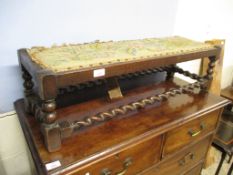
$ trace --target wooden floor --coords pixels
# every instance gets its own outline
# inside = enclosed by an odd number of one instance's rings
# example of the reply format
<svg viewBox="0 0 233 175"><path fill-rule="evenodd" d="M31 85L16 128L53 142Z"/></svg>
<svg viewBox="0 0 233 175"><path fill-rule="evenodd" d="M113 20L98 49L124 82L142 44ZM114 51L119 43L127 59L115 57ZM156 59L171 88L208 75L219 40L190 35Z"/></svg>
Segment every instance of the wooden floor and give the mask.
<svg viewBox="0 0 233 175"><path fill-rule="evenodd" d="M212 165L206 169L203 169L202 174L200 175L214 175L218 165L221 158L221 152L217 150L214 148L216 151L215 150L216 154L216 162ZM225 161L224 162L220 172L219 175L226 175L229 169L231 164L233 161L233 159L232 159L230 164L227 163L227 161L229 157L226 157Z"/></svg>

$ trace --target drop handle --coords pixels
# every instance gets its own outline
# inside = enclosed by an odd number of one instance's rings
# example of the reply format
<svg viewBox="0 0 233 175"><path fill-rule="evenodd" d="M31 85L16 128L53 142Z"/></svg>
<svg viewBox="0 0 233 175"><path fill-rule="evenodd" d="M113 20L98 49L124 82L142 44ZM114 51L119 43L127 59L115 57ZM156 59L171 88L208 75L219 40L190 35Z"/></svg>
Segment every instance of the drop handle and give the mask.
<svg viewBox="0 0 233 175"><path fill-rule="evenodd" d="M202 134L200 133L205 129L205 125L206 124L202 123L200 125L200 130L196 131L195 131L192 129L191 128L188 132L191 137L194 137L200 135L198 134Z"/></svg>
<svg viewBox="0 0 233 175"><path fill-rule="evenodd" d="M132 159L131 158L127 158L124 163L123 166L123 170L119 172L116 173L116 175L123 175L127 172L128 168L132 163Z"/></svg>
<svg viewBox="0 0 233 175"><path fill-rule="evenodd" d="M128 157L130 158L126 158L123 164L123 169L121 171L114 173L112 173L112 171L108 169L107 168L102 170L101 175L113 175L111 174L120 175L124 175L127 171L129 167L132 163L132 158Z"/></svg>

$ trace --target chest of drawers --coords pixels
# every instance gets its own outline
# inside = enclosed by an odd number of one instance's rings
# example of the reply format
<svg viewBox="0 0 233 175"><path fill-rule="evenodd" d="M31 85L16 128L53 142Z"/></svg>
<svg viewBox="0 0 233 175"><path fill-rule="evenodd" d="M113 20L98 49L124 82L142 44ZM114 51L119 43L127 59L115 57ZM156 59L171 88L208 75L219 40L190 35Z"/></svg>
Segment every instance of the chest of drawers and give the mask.
<svg viewBox="0 0 233 175"><path fill-rule="evenodd" d="M15 103L16 109L30 149L36 168L38 174L63 174L86 175L124 175L122 174L131 175L137 174L150 175L155 175L159 174L164 175L174 175L187 174L199 175L206 156L207 151L211 143L222 109L229 101L211 94L205 93L191 95L185 94L170 98L166 101L155 104L157 107L143 108L136 113L132 113L129 117L126 116L113 119L107 122L79 131L78 136L74 135L70 138L64 139L62 149L56 152L49 153L44 146L42 137L40 133L40 127L33 117L28 116L24 110L23 100L20 100ZM175 87L178 82L182 82L178 79L173 80L154 85L149 88L155 88L161 92L169 88ZM73 105L59 111L65 116L74 114L77 107ZM146 89L143 88L131 93L136 93L140 94L139 92Z"/></svg>

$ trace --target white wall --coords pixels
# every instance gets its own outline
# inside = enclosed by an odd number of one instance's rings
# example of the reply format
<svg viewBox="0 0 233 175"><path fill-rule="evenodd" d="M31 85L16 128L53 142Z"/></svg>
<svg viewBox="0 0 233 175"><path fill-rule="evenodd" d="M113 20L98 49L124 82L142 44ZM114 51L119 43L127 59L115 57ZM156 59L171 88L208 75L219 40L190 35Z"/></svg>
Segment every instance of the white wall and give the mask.
<svg viewBox="0 0 233 175"><path fill-rule="evenodd" d="M0 175L26 175L33 174L33 166L30 162L31 158L16 115L1 114L2 113L13 109L13 101L23 96L22 81L17 59L16 50L20 48L42 45L49 46L53 44L72 43L79 43L91 41L98 39L103 40L110 40L133 39L149 37L154 37L167 36L172 34L174 29L176 8L178 0L108 0L38 0L0 0L0 54L1 58L0 65L1 75L0 82L0 127L2 132L0 134Z"/></svg>
<svg viewBox="0 0 233 175"><path fill-rule="evenodd" d="M230 85L233 78L233 17L233 0L179 0L175 26L174 31L174 35L180 35L188 37L193 39L202 41L212 39L226 39L225 48L225 52L223 68L222 80L221 84L222 88L224 88L229 85ZM194 72L198 72L200 66L198 61L193 61L195 62L181 64L183 67Z"/></svg>
<svg viewBox="0 0 233 175"><path fill-rule="evenodd" d="M42 45L47 46L54 44L85 42L92 41L97 39L104 40L110 40L133 39L149 37L167 36L173 33L175 18L177 0L114 0L30 0L1 0L0 5L0 53L1 57L0 68L1 72L0 85L0 113L13 110L12 102L21 97L23 92L20 72L18 69L18 63L16 54L16 50L20 48Z"/></svg>

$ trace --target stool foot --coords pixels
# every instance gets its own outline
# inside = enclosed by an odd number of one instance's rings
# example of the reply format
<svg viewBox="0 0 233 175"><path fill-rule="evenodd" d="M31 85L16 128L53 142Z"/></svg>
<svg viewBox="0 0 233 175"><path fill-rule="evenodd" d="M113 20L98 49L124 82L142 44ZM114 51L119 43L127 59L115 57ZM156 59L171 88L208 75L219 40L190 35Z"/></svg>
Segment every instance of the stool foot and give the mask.
<svg viewBox="0 0 233 175"><path fill-rule="evenodd" d="M61 137L60 128L58 124L57 123L49 124L43 124L45 123L41 124L41 130L44 138L44 142L48 151L50 152L54 152L60 149L61 147Z"/></svg>

